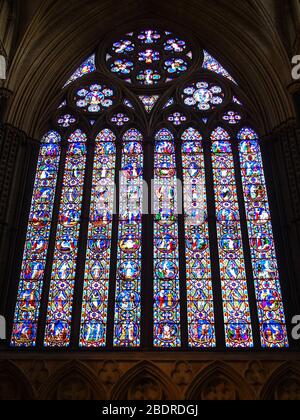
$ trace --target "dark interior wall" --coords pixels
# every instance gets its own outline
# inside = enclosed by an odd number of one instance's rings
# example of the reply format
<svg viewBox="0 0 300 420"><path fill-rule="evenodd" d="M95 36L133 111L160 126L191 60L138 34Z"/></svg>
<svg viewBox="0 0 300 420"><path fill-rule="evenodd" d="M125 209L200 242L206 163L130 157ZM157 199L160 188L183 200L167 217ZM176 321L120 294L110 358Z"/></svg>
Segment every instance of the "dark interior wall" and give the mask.
<svg viewBox="0 0 300 420"><path fill-rule="evenodd" d="M300 125L300 91L299 91L294 94L294 101L297 117L297 124Z"/></svg>

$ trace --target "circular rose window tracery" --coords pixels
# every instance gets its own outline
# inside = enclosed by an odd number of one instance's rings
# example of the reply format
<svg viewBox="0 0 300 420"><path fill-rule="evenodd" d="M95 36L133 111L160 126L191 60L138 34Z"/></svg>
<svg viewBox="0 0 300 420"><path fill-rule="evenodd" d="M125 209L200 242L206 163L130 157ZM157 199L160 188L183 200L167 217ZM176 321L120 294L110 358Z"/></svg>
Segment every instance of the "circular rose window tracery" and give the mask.
<svg viewBox="0 0 300 420"><path fill-rule="evenodd" d="M182 93L182 97L184 104L195 109L199 111L210 111L223 104L225 98L225 94L222 87L219 86L214 83L203 81L192 83L185 87Z"/></svg>
<svg viewBox="0 0 300 420"><path fill-rule="evenodd" d="M106 57L106 63L110 71L115 75L128 83L142 87L154 87L163 83L168 83L186 73L191 67L193 60L193 54L191 48L186 41L170 32L154 29L142 30L126 34L114 43L107 52Z"/></svg>

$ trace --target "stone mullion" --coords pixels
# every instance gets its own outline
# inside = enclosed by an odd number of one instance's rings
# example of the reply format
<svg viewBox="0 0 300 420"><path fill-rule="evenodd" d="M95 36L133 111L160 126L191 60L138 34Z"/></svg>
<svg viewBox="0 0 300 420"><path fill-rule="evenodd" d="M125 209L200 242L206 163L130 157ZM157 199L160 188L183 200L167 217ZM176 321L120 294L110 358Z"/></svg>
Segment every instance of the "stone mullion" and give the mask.
<svg viewBox="0 0 300 420"><path fill-rule="evenodd" d="M31 160L34 156L34 142L27 138L25 134L19 130L9 125L4 125L0 127L0 256L0 313L6 314L8 309L6 303L9 291L13 286L11 280L13 276L12 272L16 267L16 258L17 242L20 237L20 231L22 224L23 204L28 177L28 171L30 167Z"/></svg>
<svg viewBox="0 0 300 420"><path fill-rule="evenodd" d="M286 305L287 321L290 327L291 318L300 312L300 288L298 277L300 270L299 256L300 254L300 157L299 149L300 135L300 130L292 128L288 128L283 132L279 133L269 144L265 140L264 145L270 152L270 166L272 166L272 179L269 183L273 184L274 199L276 197L276 205L278 213L276 217L278 224L274 226L274 231L280 235L281 239L281 244L276 243L279 250L278 256L281 267L283 281L282 283L284 295L290 300Z"/></svg>
<svg viewBox="0 0 300 420"><path fill-rule="evenodd" d="M300 159L297 147L297 141L300 141L300 132L296 131L289 132L284 136L283 143L283 149L289 185L294 213L294 220L299 219L300 217Z"/></svg>

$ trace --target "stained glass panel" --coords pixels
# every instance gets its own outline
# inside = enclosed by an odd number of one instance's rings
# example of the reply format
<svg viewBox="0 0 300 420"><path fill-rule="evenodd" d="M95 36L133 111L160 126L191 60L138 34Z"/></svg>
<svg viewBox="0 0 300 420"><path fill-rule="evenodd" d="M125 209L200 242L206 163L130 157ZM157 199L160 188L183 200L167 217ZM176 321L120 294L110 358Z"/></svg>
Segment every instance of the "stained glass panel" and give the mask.
<svg viewBox="0 0 300 420"><path fill-rule="evenodd" d="M179 112L174 112L168 116L168 121L172 123L174 126L178 126L182 125L182 124L187 122L187 116Z"/></svg>
<svg viewBox="0 0 300 420"><path fill-rule="evenodd" d="M147 113L149 113L152 111L160 97L158 95L148 96L144 95L139 97L144 106Z"/></svg>
<svg viewBox="0 0 300 420"><path fill-rule="evenodd" d="M59 219L57 229L49 297L45 336L44 343L46 347L66 347L70 344L73 298L77 263L78 245L81 216L83 190L85 174L86 158L87 149L86 146L87 137L81 130L77 130L68 138L68 146L59 213Z"/></svg>
<svg viewBox="0 0 300 420"><path fill-rule="evenodd" d="M225 113L222 118L224 122L229 124L232 125L236 125L241 123L242 117L240 114L234 111L229 111Z"/></svg>
<svg viewBox="0 0 300 420"><path fill-rule="evenodd" d="M65 87L72 83L76 80L82 77L95 71L96 69L95 58L95 54L94 54L86 60L74 73L66 83L64 86Z"/></svg>
<svg viewBox="0 0 300 420"><path fill-rule="evenodd" d="M193 47L189 40L159 28L143 27L113 40L106 51L99 51L86 59L65 84L59 108L51 118L58 132L51 131L43 138L40 150L24 250L11 342L11 347L33 347L40 343L36 336L45 329L44 347L68 347L71 342L72 323L79 321L73 302L76 283L76 300L81 308L80 331L74 331L72 343L79 333L80 348L106 348L108 344L116 348L136 349L141 346L142 334L152 334L154 349L174 349L187 345L192 349L212 349L217 346L214 295L218 286L212 276L219 263L226 344L228 348L250 348L254 346L250 304L255 304L254 293L255 289L259 324L261 344L265 348L284 348L289 346L279 273L259 139L253 129L245 128L235 135L245 125L243 103L235 91L237 83L224 67L205 50L201 71L190 72L193 64L199 62L202 49ZM153 236L149 235L148 223L145 230L146 237L142 239L143 179L149 177L154 163L153 210ZM150 296L142 296L142 282L152 281L152 277L142 279L142 243L146 244L145 257L152 245L154 258L149 262L153 268L154 290ZM116 87L98 79L98 74L83 78L96 70L96 55L114 79L120 79ZM149 331L141 331L142 299L148 300L155 313ZM191 120L208 130L216 117L222 127L216 128L206 144L196 128L188 128ZM210 241L214 220L208 220L208 203L216 206L217 250ZM179 249L186 257L186 285L180 285ZM144 139L140 131L132 127L132 121L140 121L147 135L154 129L158 132L153 139ZM184 195L181 199L176 166L179 158L182 162ZM184 206L185 237L179 238L179 222L182 202ZM94 141L77 128L80 121L88 127L93 137L102 129ZM114 197L116 172L121 169L119 198ZM249 299L247 272L252 280L250 258L251 257L254 284L251 288L251 303ZM154 158L148 154L144 172L144 148L154 147ZM180 324L182 304L187 311L186 325ZM186 76L182 85L169 85L182 75ZM180 288L186 287L187 301L182 303ZM246 220L241 220L240 212L244 204L246 211ZM206 178L213 180L213 188L206 189ZM248 227L250 249L244 242ZM115 309L111 316L107 313L112 304ZM226 129L234 131L234 142ZM54 202L59 204L53 219ZM113 216L118 204L119 217ZM115 290L115 300L108 301ZM46 319L46 325L39 324L40 320ZM155 112L159 104L161 116ZM117 138L113 131L123 133ZM161 128L165 121L169 129ZM113 219L117 223L113 234ZM82 287L82 297L77 294ZM112 343L107 342L112 333Z"/></svg>
<svg viewBox="0 0 300 420"><path fill-rule="evenodd" d="M121 127L125 125L130 122L130 117L126 114L122 113L118 113L113 115L110 120L112 124L118 127Z"/></svg>
<svg viewBox="0 0 300 420"><path fill-rule="evenodd" d="M58 125L62 128L68 128L76 123L77 120L76 119L73 115L69 114L62 114L58 117L57 121Z"/></svg>
<svg viewBox="0 0 300 420"><path fill-rule="evenodd" d="M212 286L209 232L207 217L207 207L204 156L202 142L202 136L195 129L191 128L182 133L182 156L184 191L184 207L185 221L187 284L188 328L189 332L189 346L199 348L210 348L216 346L213 293Z"/></svg>
<svg viewBox="0 0 300 420"><path fill-rule="evenodd" d="M154 284L154 347L163 348L175 348L181 346L180 303L178 229L177 202L177 189L176 166L174 136L166 129L162 129L157 134L155 138L155 154L154 167L155 171L154 182Z"/></svg>
<svg viewBox="0 0 300 420"><path fill-rule="evenodd" d="M151 29L147 30L137 31L125 35L119 40L113 43L107 52L106 57L107 67L112 73L126 82L143 86L154 87L159 84L169 82L182 75L191 67L193 56L187 42L169 32L156 29Z"/></svg>
<svg viewBox="0 0 300 420"><path fill-rule="evenodd" d="M127 99L124 99L123 104L129 108L132 109L134 109L134 107L131 101Z"/></svg>
<svg viewBox="0 0 300 420"><path fill-rule="evenodd" d="M87 86L77 91L75 99L76 106L81 109L85 112L94 113L98 113L103 110L106 110L113 106L115 100L115 96L114 90L110 88L105 85L95 83L89 86Z"/></svg>
<svg viewBox="0 0 300 420"><path fill-rule="evenodd" d="M288 346L288 341L279 275L269 205L259 140L257 135L252 129L243 128L238 135L242 176L244 192L251 253L260 327L261 342L263 347L274 348Z"/></svg>
<svg viewBox="0 0 300 420"><path fill-rule="evenodd" d="M61 139L58 133L51 131L42 140L42 144L40 149L30 213L23 259L21 276L14 319L14 324L11 342L11 346L30 347L36 346L37 330L46 264L49 244L49 240L59 165L61 152L60 143Z"/></svg>
<svg viewBox="0 0 300 420"><path fill-rule="evenodd" d="M173 105L175 102L174 98L170 98L166 103L163 108L164 109L166 109Z"/></svg>
<svg viewBox="0 0 300 420"><path fill-rule="evenodd" d="M185 105L192 107L196 110L204 112L212 110L221 105L224 101L225 93L221 87L213 83L209 83L205 81L192 83L184 88L182 94L182 99Z"/></svg>
<svg viewBox="0 0 300 420"><path fill-rule="evenodd" d="M229 134L221 128L217 128L211 135L212 145L212 157L214 177L215 193L217 216L217 228L222 289L226 344L227 347L241 348L253 347L252 331L245 265L240 220L240 216L235 177L235 170L231 143Z"/></svg>
<svg viewBox="0 0 300 420"><path fill-rule="evenodd" d="M106 345L107 326L107 316L109 284L111 249L112 225L114 206L115 181L116 148L115 144L116 138L111 130L105 129L99 133L96 140L93 175L91 201L86 260L81 323L80 346L85 347L103 347Z"/></svg>
<svg viewBox="0 0 300 420"><path fill-rule="evenodd" d="M235 80L232 77L217 60L213 57L206 51L204 51L204 57L203 68L218 74L228 79L234 83L237 84Z"/></svg>
<svg viewBox="0 0 300 420"><path fill-rule="evenodd" d="M140 132L135 129L131 129L125 133L123 138L122 161L122 171L120 181L120 198L119 221L116 288L115 307L114 342L114 347L128 347L135 348L140 346L141 291L141 257L142 235L143 190L143 138Z"/></svg>

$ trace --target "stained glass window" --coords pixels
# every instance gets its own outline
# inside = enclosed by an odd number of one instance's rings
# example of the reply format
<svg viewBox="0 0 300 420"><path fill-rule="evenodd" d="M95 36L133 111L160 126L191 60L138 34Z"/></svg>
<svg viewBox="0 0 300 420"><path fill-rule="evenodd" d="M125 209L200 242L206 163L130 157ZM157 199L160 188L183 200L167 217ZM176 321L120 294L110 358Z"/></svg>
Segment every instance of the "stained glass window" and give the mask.
<svg viewBox="0 0 300 420"><path fill-rule="evenodd" d="M95 59L95 55L93 55L87 59L74 73L66 83L64 86L65 87L72 83L78 79L82 77L95 71L96 69Z"/></svg>
<svg viewBox="0 0 300 420"><path fill-rule="evenodd" d="M191 127L182 134L182 158L184 189L184 204L185 224L186 246L186 262L188 322L189 340L189 346L202 348L207 347L215 347L216 341L214 323L214 307L211 268L209 232L207 217L207 207L205 173L204 157L201 134Z"/></svg>
<svg viewBox="0 0 300 420"><path fill-rule="evenodd" d="M23 259L21 277L17 299L17 304L15 312L13 333L11 343L15 346L21 346L30 347L36 345L38 323L42 291L48 252L51 225L61 150L60 142L61 138L57 132L51 131L42 140L42 144L40 149L30 213Z"/></svg>
<svg viewBox="0 0 300 420"><path fill-rule="evenodd" d="M204 51L204 57L203 68L216 73L230 80L231 81L236 84L236 82L232 77L217 60L213 57L206 51Z"/></svg>
<svg viewBox="0 0 300 420"><path fill-rule="evenodd" d="M287 333L285 323L285 317L282 300L281 290L271 219L261 154L259 140L257 135L252 129L244 128L238 134L241 167L250 242L251 254L260 327L261 342L263 347L284 347L288 345Z"/></svg>
<svg viewBox="0 0 300 420"><path fill-rule="evenodd" d="M149 113L152 111L156 104L159 99L159 96L157 95L153 95L151 96L141 96L139 97L143 104L147 113Z"/></svg>
<svg viewBox="0 0 300 420"><path fill-rule="evenodd" d="M142 144L143 138L140 132L134 128L125 133L123 140L121 173L120 176L120 198L119 221L117 265L117 278L115 304L115 317L114 346L119 347L140 347L141 296L141 257L142 235L143 191L143 148Z"/></svg>
<svg viewBox="0 0 300 420"><path fill-rule="evenodd" d="M104 85L96 84L92 84L94 85L87 86L77 91L76 96L76 103L77 107L82 109L83 111L93 113L97 113L103 110L103 109L107 109L111 107L114 103L114 91L110 88Z"/></svg>
<svg viewBox="0 0 300 420"><path fill-rule="evenodd" d="M128 33L123 39L115 42L107 52L106 57L108 69L114 74L128 83L136 84L137 83L142 86L152 87L156 85L171 81L182 75L191 67L193 54L187 42L167 31L163 31L152 29Z"/></svg>
<svg viewBox="0 0 300 420"><path fill-rule="evenodd" d="M166 129L162 129L157 134L155 138L154 179L154 212L155 216L154 227L154 329L154 346L165 348L179 347L181 343L180 316L179 262L178 257L178 229L177 206L177 187L176 166L174 137L170 131Z"/></svg>
<svg viewBox="0 0 300 420"><path fill-rule="evenodd" d="M173 105L175 102L176 101L172 98L170 98L166 103L164 107L162 108L165 109L166 109Z"/></svg>
<svg viewBox="0 0 300 420"><path fill-rule="evenodd" d="M52 268L46 328L45 335L45 346L52 347L64 347L69 345L70 341L74 288L75 284L80 226L84 182L87 150L86 144L87 138L85 134L80 130L76 130L68 139L68 146L59 214L59 219L57 227L56 241Z"/></svg>
<svg viewBox="0 0 300 420"><path fill-rule="evenodd" d="M168 116L168 121L172 123L173 125L178 126L182 125L183 123L187 122L187 117L183 114L179 112L174 112Z"/></svg>
<svg viewBox="0 0 300 420"><path fill-rule="evenodd" d="M246 94L220 62L187 37L151 25L130 31L117 38L113 35L109 46L101 44L68 80L49 122L50 130L41 140L28 224L24 239L25 246L19 274L11 341L11 347L66 348L109 350L152 348L156 350L187 349L198 352L218 349L285 348L289 346L283 295L283 275L278 264L259 137L249 125L256 126L246 106Z"/></svg>
<svg viewBox="0 0 300 420"><path fill-rule="evenodd" d="M87 252L83 298L83 304L81 322L81 332L80 345L86 347L102 347L106 345L107 327L107 319L109 284L111 249L112 227L115 191L116 139L114 134L111 130L105 129L99 133L96 139L90 213L88 235Z"/></svg>
<svg viewBox="0 0 300 420"><path fill-rule="evenodd" d="M238 199L236 189L235 172L232 148L230 136L226 131L219 127L211 134L212 146L212 156L216 197L217 227L221 276L226 342L227 347L252 347L253 343L252 332L245 266Z"/></svg>
<svg viewBox="0 0 300 420"><path fill-rule="evenodd" d="M186 87L183 91L182 97L185 105L194 107L196 109L202 111L207 111L212 110L219 106L223 103L224 99L224 94L223 90L220 86L203 81L192 84Z"/></svg>
<svg viewBox="0 0 300 420"><path fill-rule="evenodd" d="M124 105L131 109L134 109L134 107L131 101L125 98L123 102Z"/></svg>

